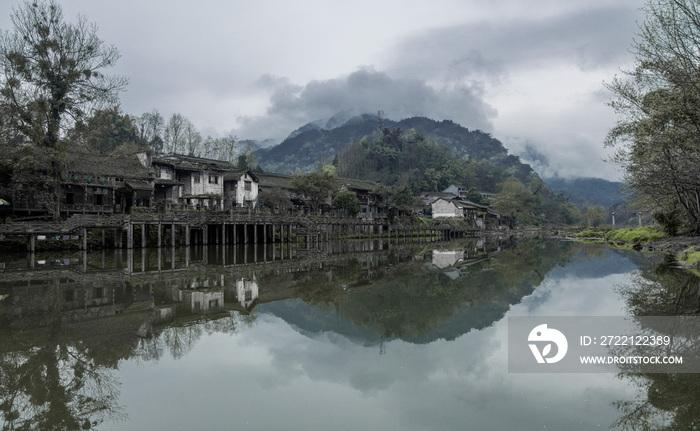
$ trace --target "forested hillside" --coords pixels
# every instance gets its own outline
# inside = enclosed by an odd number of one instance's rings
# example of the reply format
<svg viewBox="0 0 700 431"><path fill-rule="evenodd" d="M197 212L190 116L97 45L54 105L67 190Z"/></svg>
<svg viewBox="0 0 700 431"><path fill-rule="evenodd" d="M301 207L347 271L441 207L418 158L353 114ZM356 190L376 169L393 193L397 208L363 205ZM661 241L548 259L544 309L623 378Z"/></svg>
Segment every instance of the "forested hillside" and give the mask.
<svg viewBox="0 0 700 431"><path fill-rule="evenodd" d="M266 171L282 173L289 173L298 169L305 171L314 169L318 163L329 162L337 154L350 145L366 137L370 140L383 129L408 131L414 129L417 134L427 137L433 142L444 146L461 160L483 160L510 172L522 181L526 181L532 171L529 165L521 163L517 157L509 154L500 141L481 131L472 131L449 120L437 121L422 117L412 117L398 122L366 114L349 120L341 126L327 129L313 123L309 123L294 132L278 146L257 151L259 165Z"/></svg>

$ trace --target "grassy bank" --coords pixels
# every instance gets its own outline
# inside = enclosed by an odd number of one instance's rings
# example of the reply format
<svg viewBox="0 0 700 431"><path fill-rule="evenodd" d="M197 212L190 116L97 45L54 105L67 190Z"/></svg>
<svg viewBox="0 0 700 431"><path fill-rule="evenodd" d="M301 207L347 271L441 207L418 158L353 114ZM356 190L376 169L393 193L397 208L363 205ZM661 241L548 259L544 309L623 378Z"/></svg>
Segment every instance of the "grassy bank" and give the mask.
<svg viewBox="0 0 700 431"><path fill-rule="evenodd" d="M610 231L606 233L605 240L609 242L622 242L635 244L652 241L666 236L660 228L653 226L644 226L646 227L628 228L624 228Z"/></svg>

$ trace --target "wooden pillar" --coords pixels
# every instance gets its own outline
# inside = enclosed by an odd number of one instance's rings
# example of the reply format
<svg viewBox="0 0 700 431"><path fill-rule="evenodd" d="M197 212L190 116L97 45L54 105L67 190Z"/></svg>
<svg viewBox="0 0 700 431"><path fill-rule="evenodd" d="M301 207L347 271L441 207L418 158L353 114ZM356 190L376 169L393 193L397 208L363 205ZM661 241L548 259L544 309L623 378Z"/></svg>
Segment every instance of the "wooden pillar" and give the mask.
<svg viewBox="0 0 700 431"><path fill-rule="evenodd" d="M105 229L102 229L101 232L101 244L102 248L105 248Z"/></svg>
<svg viewBox="0 0 700 431"><path fill-rule="evenodd" d="M34 235L30 235L28 236L27 247L27 251L30 253L35 253L36 249L36 236Z"/></svg>
<svg viewBox="0 0 700 431"><path fill-rule="evenodd" d="M248 225L249 224L245 223L243 225L243 231L244 235L243 239L243 243L246 244L248 243Z"/></svg>
<svg viewBox="0 0 700 431"><path fill-rule="evenodd" d="M84 251L87 250L87 230L86 228L82 228L80 232L81 232L79 238L79 249Z"/></svg>
<svg viewBox="0 0 700 431"><path fill-rule="evenodd" d="M176 225L177 224L173 223L171 225L171 247L175 247L176 243Z"/></svg>
<svg viewBox="0 0 700 431"><path fill-rule="evenodd" d="M208 225L206 224L204 224L202 228L202 235L203 245L208 245Z"/></svg>
<svg viewBox="0 0 700 431"><path fill-rule="evenodd" d="M148 236L147 235L148 231L146 223L144 223L140 226L142 226L141 232L142 236L141 241L141 247L146 249L148 241L147 240Z"/></svg>
<svg viewBox="0 0 700 431"><path fill-rule="evenodd" d="M133 248L134 236L133 223L129 222L127 226L127 249L131 249Z"/></svg>
<svg viewBox="0 0 700 431"><path fill-rule="evenodd" d="M191 225L187 224L185 226L185 246L189 248L190 244L191 238L190 240L191 232L190 226Z"/></svg>
<svg viewBox="0 0 700 431"><path fill-rule="evenodd" d="M162 245L162 224L159 222L157 225L157 246L159 249Z"/></svg>
<svg viewBox="0 0 700 431"><path fill-rule="evenodd" d="M221 228L221 243L222 245L226 245L227 241L226 234L226 224L224 223L222 223Z"/></svg>
<svg viewBox="0 0 700 431"><path fill-rule="evenodd" d="M254 228L254 233L253 240L254 244L258 244L258 224L256 223L253 224Z"/></svg>
<svg viewBox="0 0 700 431"><path fill-rule="evenodd" d="M117 248L121 249L122 247L123 237L122 239L123 232L121 228L117 228L116 230L115 228L114 241L114 247Z"/></svg>

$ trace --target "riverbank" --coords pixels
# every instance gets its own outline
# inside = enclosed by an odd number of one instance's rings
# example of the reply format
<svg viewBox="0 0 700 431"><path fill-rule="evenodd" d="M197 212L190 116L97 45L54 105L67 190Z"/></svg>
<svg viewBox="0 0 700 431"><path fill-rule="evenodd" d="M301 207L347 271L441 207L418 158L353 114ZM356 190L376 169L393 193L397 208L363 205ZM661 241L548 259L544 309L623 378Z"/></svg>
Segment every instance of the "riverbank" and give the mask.
<svg viewBox="0 0 700 431"><path fill-rule="evenodd" d="M559 230L548 228L542 229L540 233L550 236L581 241L603 241L612 247L627 248L639 251L646 251L657 252L671 255L683 267L696 270L700 269L700 236L667 236L657 228L648 226L639 228L605 229L596 230L584 229L563 229Z"/></svg>

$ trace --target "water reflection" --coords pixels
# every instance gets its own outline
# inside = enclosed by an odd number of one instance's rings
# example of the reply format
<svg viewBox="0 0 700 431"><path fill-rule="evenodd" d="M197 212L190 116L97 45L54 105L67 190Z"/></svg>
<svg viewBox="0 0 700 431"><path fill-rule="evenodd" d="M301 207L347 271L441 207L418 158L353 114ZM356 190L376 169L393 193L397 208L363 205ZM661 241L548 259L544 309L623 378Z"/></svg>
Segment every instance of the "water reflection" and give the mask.
<svg viewBox="0 0 700 431"><path fill-rule="evenodd" d="M45 429L55 422L64 428L122 429L152 429L166 426L219 429L224 427L326 429L355 429L380 426L389 429L463 429L467 420L478 429L592 428L591 411L608 427L614 420L610 402L626 398L602 376L573 376L565 389L557 378L505 375L504 316L508 313L564 313L573 305L561 301L562 291L581 313L601 312L596 304L582 303L574 290L557 290L563 282L584 288L586 294L600 299L604 295L586 289L612 275L651 265L644 256L593 245L530 238L522 241L470 242L397 246L378 242L323 245L322 250L286 247L220 247L88 253L67 258L42 256L43 263L6 260L0 283L0 412L7 427ZM179 407L186 398L194 411L218 411L204 419ZM548 403L572 408L549 416L542 410ZM594 405L580 398L579 393L599 396ZM512 420L498 413L505 408L514 413ZM117 420L127 414L130 418L121 428ZM632 299L632 289L617 293ZM643 292L630 303L642 303Z"/></svg>
<svg viewBox="0 0 700 431"><path fill-rule="evenodd" d="M621 414L615 425L626 430L695 430L700 428L700 375L673 373L660 374L635 372L630 369L624 371L620 376L631 381L638 389L639 396L632 400L620 400L615 403ZM625 299L632 316L697 316L700 311L700 278L696 273L677 269L671 260L657 265L651 270L635 274L630 283L617 287ZM697 360L700 356L700 328L684 325L684 321L680 320L680 325L662 329L654 328L654 333L668 335L672 341L670 345L663 348L660 354L683 356L685 360ZM640 354L637 347L630 347L625 349L627 354Z"/></svg>

